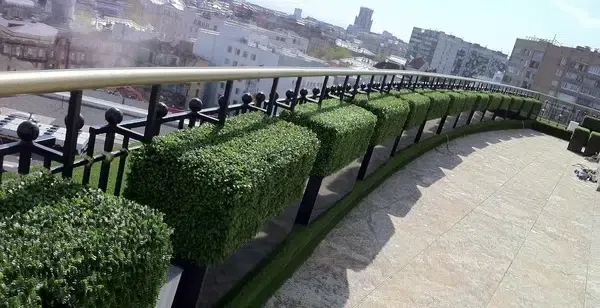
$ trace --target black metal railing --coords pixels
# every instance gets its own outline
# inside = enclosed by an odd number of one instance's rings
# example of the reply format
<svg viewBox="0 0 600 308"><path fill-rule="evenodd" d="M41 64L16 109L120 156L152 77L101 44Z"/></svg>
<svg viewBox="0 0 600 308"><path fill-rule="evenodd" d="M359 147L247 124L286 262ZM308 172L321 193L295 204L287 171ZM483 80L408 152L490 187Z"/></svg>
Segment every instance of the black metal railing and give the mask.
<svg viewBox="0 0 600 308"><path fill-rule="evenodd" d="M30 121L23 121L17 128L19 140L0 145L0 163L9 155L18 155L18 174L28 174L32 167L32 154L42 157L38 167L71 179L74 169L83 168L82 184L89 185L94 165L100 164L98 187L104 191L111 189L116 196L121 193L128 154L146 143L150 143L164 125L181 129L209 123L222 126L228 117L247 112L261 112L268 116L276 116L281 109L293 110L300 104L320 104L327 99L348 100L360 93L389 92L393 90L427 88L434 89L454 89L477 90L540 98L541 94L530 90L474 79L420 72L385 70L349 70L282 68L278 69L258 68L228 69L187 69L149 68L144 69L94 70L64 70L33 72L9 72L0 74L0 96L61 91L71 91L65 120L66 132L65 141L61 151L54 149L56 141L54 137L39 137L39 130L36 124ZM123 121L123 113L115 107L105 111L106 124L90 127L88 145L84 155L78 155L76 147L77 137L85 122L81 113L83 89L95 89L103 87L152 84L146 118ZM167 106L159 101L162 84L198 82L204 81L225 81L225 93L219 97L217 107L206 108L201 99L195 98L189 102L188 111L169 114ZM578 120L589 113L598 116L599 112L553 98L545 103L539 117L565 124L565 119ZM241 104L231 104L233 80L272 78L272 88L254 94L246 93L240 97ZM295 85L280 98L278 92L279 79L286 77L296 77ZM306 89L302 87L303 77L320 77L324 79L321 88ZM296 221L305 225L310 217L310 209L301 208ZM359 179L363 179L373 148L363 158ZM175 299L180 305L192 307L197 298ZM197 285L199 277L189 277L181 279L180 284ZM114 186L109 188L109 180L111 172L116 172ZM97 149L95 145L100 136L105 140L102 149ZM115 138L119 134L122 138L122 144L115 150ZM313 182L308 185L307 190L318 189L319 183ZM332 77L339 77L344 83L330 84ZM422 124L414 142L418 142L425 124ZM472 122L474 110L468 116L467 124ZM395 140L392 153L396 150L400 137ZM115 171L112 162L116 159L120 159ZM189 296L181 291L177 297ZM187 272L198 272L192 268ZM315 200L307 200L313 204Z"/></svg>

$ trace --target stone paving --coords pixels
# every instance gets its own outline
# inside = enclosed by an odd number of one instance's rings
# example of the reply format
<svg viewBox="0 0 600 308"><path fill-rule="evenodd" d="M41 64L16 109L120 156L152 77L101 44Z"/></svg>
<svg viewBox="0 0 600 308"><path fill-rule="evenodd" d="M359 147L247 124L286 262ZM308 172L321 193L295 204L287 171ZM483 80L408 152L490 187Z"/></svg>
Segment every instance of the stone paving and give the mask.
<svg viewBox="0 0 600 308"><path fill-rule="evenodd" d="M600 307L600 205L594 184L576 179L573 172L579 162L592 168L598 166L566 150L567 142L530 130L511 130L478 134L455 140L420 157L395 174L366 198L324 239L311 256L268 302L265 307L582 307Z"/></svg>

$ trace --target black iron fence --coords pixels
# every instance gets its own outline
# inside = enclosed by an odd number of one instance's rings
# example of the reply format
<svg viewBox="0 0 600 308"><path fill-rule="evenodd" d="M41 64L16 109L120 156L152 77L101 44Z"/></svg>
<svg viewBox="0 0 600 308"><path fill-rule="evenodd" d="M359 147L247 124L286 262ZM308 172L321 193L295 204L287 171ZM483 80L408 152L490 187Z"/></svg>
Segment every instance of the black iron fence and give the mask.
<svg viewBox="0 0 600 308"><path fill-rule="evenodd" d="M119 196L123 184L128 153L135 150L145 143L150 143L164 125L175 126L180 129L209 123L222 126L228 117L247 112L261 112L268 116L276 116L281 109L294 110L298 104L310 103L319 104L327 99L345 100L354 98L358 93L388 92L392 90L425 88L434 89L458 89L487 91L538 98L542 94L525 89L474 79L430 73L388 70L348 70L283 68L279 69L255 68L231 69L186 69L150 68L144 69L101 70L64 70L33 72L8 72L0 75L0 96L61 91L70 91L70 97L65 118L66 136L61 152L54 148L55 138L48 136L40 137L37 125L30 121L23 121L17 128L19 141L0 145L0 163L9 155L19 155L17 173L24 175L30 173L32 167L48 169L52 173L71 178L78 167L83 169L82 184L89 184L94 165L99 164L98 187L104 191L110 190ZM88 145L84 154L77 153L77 137L86 121L81 114L82 89L151 84L151 93L145 118L124 121L122 112L114 107L105 111L106 124L90 127ZM162 84L197 82L204 81L225 81L224 94L218 98L218 107L206 108L200 99L191 99L187 111L169 114L167 106L159 101ZM600 112L553 98L546 102L538 117L567 125L570 120L579 121L586 115L599 116ZM241 94L240 104L231 104L234 79L272 78L272 87L264 92ZM203 277L183 274L176 301L182 307L192 307L196 300ZM308 89L302 87L303 77L323 77L323 87ZM295 86L280 95L277 91L280 78L296 77ZM373 148L369 147L359 174L359 179L363 179ZM38 167L32 165L33 154L43 158ZM96 139L104 138L103 149L95 149ZM109 187L109 179L112 172L116 172L114 187ZM118 134L122 136L122 144L115 149L115 138ZM297 217L311 216L302 207ZM319 183L310 181L307 190L315 189ZM344 83L330 85L330 80L336 77ZM183 269L189 273L198 273L197 268ZM297 219L297 223L307 224L308 219ZM416 138L417 143L423 130L421 126ZM467 123L471 122L474 110L468 117ZM112 163L115 159L119 160L117 165Z"/></svg>

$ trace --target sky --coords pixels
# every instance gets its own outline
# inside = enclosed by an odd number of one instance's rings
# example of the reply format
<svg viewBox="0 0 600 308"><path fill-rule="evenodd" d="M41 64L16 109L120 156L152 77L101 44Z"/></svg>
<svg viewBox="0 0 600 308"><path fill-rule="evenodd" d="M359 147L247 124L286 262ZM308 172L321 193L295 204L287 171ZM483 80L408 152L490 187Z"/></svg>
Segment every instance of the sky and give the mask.
<svg viewBox="0 0 600 308"><path fill-rule="evenodd" d="M425 1L405 0L251 0L248 1L269 8L293 14L295 8L302 8L304 17L310 16L345 28L354 22L354 18L362 5L374 9L372 32L388 31L408 43L413 26L417 27L438 30L460 37L471 42L510 54L516 39L534 36L551 40L555 37L560 44L571 46L579 45L600 48L600 5L594 5L598 0L431 0Z"/></svg>

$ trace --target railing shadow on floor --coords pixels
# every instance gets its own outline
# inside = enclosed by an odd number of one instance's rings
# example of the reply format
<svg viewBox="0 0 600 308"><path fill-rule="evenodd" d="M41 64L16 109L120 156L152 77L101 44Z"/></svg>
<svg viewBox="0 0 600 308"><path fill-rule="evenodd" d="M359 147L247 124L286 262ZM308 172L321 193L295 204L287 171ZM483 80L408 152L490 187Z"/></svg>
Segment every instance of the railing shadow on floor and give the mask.
<svg viewBox="0 0 600 308"><path fill-rule="evenodd" d="M364 271L372 264L395 232L395 228L389 216L406 217L414 206L423 196L419 188L431 186L446 176L445 170L453 170L463 162L463 158L491 145L510 140L545 135L539 132L528 130L507 131L487 132L485 139L474 137L478 135L466 136L467 140L460 141L461 147L453 147L453 140L448 145L443 144L415 159L409 164L419 164L423 161L436 161L435 165L418 172L408 171L408 175L401 178L393 177L389 178L361 202L370 204L363 206L359 205L342 220L348 223L340 223L315 250L312 255L302 266L307 267L306 271L297 271L293 280L280 289L288 295L292 294L296 296L282 298L275 294L265 307L307 307L307 303L300 299L312 298L311 307L345 307L350 296L347 273ZM392 190L394 194L378 198L378 191ZM344 183L344 179L334 179L329 185L334 186ZM355 227L366 221L368 229L350 227L350 225ZM302 285L302 292L293 285L294 281ZM387 211L380 211L391 204L395 204ZM376 213L370 212L369 209L376 209ZM303 272L311 275L302 276ZM356 219L357 223L349 223ZM344 237L336 235L343 233ZM403 173L402 169L396 173Z"/></svg>

